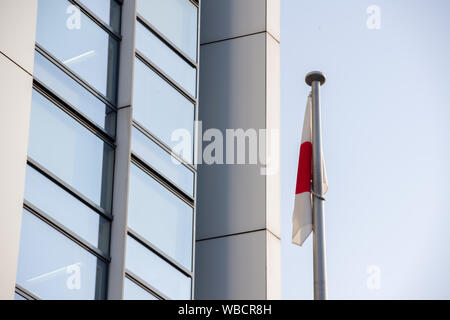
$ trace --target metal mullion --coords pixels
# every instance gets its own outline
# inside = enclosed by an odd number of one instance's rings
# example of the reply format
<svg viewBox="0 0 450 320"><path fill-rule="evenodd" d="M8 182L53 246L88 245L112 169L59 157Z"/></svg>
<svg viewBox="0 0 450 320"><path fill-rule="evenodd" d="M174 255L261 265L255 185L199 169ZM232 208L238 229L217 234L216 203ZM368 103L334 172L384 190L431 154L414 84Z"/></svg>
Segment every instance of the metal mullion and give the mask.
<svg viewBox="0 0 450 320"><path fill-rule="evenodd" d="M27 300L42 300L42 299L33 293L28 290L17 284L15 286L15 292Z"/></svg>
<svg viewBox="0 0 450 320"><path fill-rule="evenodd" d="M154 63L138 50L136 48L135 53L137 58L164 80L181 94L195 106L197 99L188 92L179 84L168 75L162 70L154 64Z"/></svg>
<svg viewBox="0 0 450 320"><path fill-rule="evenodd" d="M194 61L170 40L155 27L147 20L141 15L138 12L137 16L137 20L144 25L147 29L151 30L154 34L170 48L174 51L189 64L194 67L197 68L198 66L198 62Z"/></svg>
<svg viewBox="0 0 450 320"><path fill-rule="evenodd" d="M199 5L198 1L200 0L187 0L197 7L197 9L199 9Z"/></svg>
<svg viewBox="0 0 450 320"><path fill-rule="evenodd" d="M169 146L168 146L158 138L150 132L142 125L137 121L133 119L133 126L137 129L143 134L150 139L160 147L168 153L178 161L193 172L195 173L196 172L196 168L191 164L184 159L179 155L172 151Z"/></svg>
<svg viewBox="0 0 450 320"><path fill-rule="evenodd" d="M187 194L184 190L180 188L172 181L166 176L164 174L157 170L151 165L146 161L144 160L139 156L133 153L132 152L131 156L133 160L137 162L141 165L145 167L146 171L150 172L154 175L160 180L164 182L163 183L162 185L168 189L173 193L177 192L176 193L182 196L187 200L189 201L189 206L193 206L194 202L194 198ZM170 189L166 187L169 185Z"/></svg>
<svg viewBox="0 0 450 320"><path fill-rule="evenodd" d="M105 129L101 127L94 121L87 116L85 114L69 103L55 92L44 84L38 79L34 77L33 82L33 88L50 100L59 107L75 119L81 124L88 129L97 136L106 142L112 147L115 148L115 137L108 133ZM112 112L118 113L113 109L108 109Z"/></svg>
<svg viewBox="0 0 450 320"><path fill-rule="evenodd" d="M71 3L80 8L80 9L89 19L95 23L111 36L117 41L121 41L122 37L122 36L113 29L110 25L105 22L94 13L88 8L77 0L69 0Z"/></svg>
<svg viewBox="0 0 450 320"><path fill-rule="evenodd" d="M114 110L117 110L117 107L104 95L94 88L88 83L80 76L66 66L50 53L43 48L40 44L36 42L35 46L36 50L57 67L75 81L101 101Z"/></svg>
<svg viewBox="0 0 450 320"><path fill-rule="evenodd" d="M157 172L138 157L132 153L131 161L130 162L135 165L141 170L149 176L158 182L174 195L191 207L193 210L194 200L190 197L186 197L182 191L180 192L178 187L174 187L171 183L166 182L164 178L159 176L158 172Z"/></svg>
<svg viewBox="0 0 450 320"><path fill-rule="evenodd" d="M27 160L27 164L34 169L68 193L87 206L95 212L106 219L112 221L113 217L103 208L99 206L83 195L65 182L49 171L36 161L28 156Z"/></svg>
<svg viewBox="0 0 450 320"><path fill-rule="evenodd" d="M161 258L166 262L175 268L180 272L191 279L193 276L193 272L187 269L155 246L145 239L132 229L128 227L127 230L128 230L127 234L146 248Z"/></svg>
<svg viewBox="0 0 450 320"><path fill-rule="evenodd" d="M73 231L68 228L60 223L50 216L45 213L41 210L36 207L29 202L24 199L23 205L25 209L60 233L65 236L84 249L93 255L107 264L112 260L108 255L98 248L94 246Z"/></svg>
<svg viewBox="0 0 450 320"><path fill-rule="evenodd" d="M128 269L126 269L125 274L126 278L127 278L131 281L132 281L144 289L161 300L171 300L170 298L161 292L153 286L149 284L144 280L132 272Z"/></svg>

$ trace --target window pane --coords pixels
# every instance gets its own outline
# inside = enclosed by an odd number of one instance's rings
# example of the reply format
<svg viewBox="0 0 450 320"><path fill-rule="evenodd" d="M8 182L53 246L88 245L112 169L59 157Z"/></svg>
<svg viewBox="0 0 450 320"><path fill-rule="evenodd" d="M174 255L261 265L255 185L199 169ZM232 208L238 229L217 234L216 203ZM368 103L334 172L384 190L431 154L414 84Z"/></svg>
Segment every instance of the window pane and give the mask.
<svg viewBox="0 0 450 320"><path fill-rule="evenodd" d="M78 0L83 4L90 10L107 24L109 24L115 31L119 32L120 28L120 5L114 0Z"/></svg>
<svg viewBox="0 0 450 320"><path fill-rule="evenodd" d="M110 210L111 200L113 161L113 148L104 142L67 114L36 91L33 91L31 114L29 146L28 153L30 157L77 190L108 211Z"/></svg>
<svg viewBox="0 0 450 320"><path fill-rule="evenodd" d="M136 48L157 66L161 69L171 78L189 92L192 96L196 97L196 69L191 66L177 54L168 47L151 32L145 27L141 23L137 22L136 29Z"/></svg>
<svg viewBox="0 0 450 320"><path fill-rule="evenodd" d="M51 89L63 99L91 119L102 128L113 136L115 135L116 113L115 111L108 107L65 73L48 60L36 50L35 54L34 77L36 78Z"/></svg>
<svg viewBox="0 0 450 320"><path fill-rule="evenodd" d="M27 299L20 295L16 293L14 293L14 300L27 300Z"/></svg>
<svg viewBox="0 0 450 320"><path fill-rule="evenodd" d="M186 300L190 299L191 295L191 279L180 272L149 250L147 249L132 238L128 236L127 239L127 246L126 251L127 255L126 262L126 268L160 291L171 299Z"/></svg>
<svg viewBox="0 0 450 320"><path fill-rule="evenodd" d="M186 53L192 60L196 61L197 49L197 7L188 0L138 0L137 5L137 12L141 15L178 47Z"/></svg>
<svg viewBox="0 0 450 320"><path fill-rule="evenodd" d="M141 124L165 143L172 148L181 142L172 139L172 135L175 130L181 130L189 136L188 146L192 148L182 155L188 162L192 163L193 159L192 149L193 139L194 115L194 105L170 85L138 59L136 59L135 70L133 116L135 120Z"/></svg>
<svg viewBox="0 0 450 320"><path fill-rule="evenodd" d="M123 300L160 300L146 290L145 290L135 283L127 278L125 278L124 283L124 293Z"/></svg>
<svg viewBox="0 0 450 320"><path fill-rule="evenodd" d="M194 173L179 162L145 135L139 130L133 127L132 142L132 150L134 154L138 156L174 183L189 195L193 197L194 179Z"/></svg>
<svg viewBox="0 0 450 320"><path fill-rule="evenodd" d="M132 164L130 170L130 185L128 209L128 223L129 227L182 265L191 271L192 243L192 231L193 209L183 201L139 168Z"/></svg>
<svg viewBox="0 0 450 320"><path fill-rule="evenodd" d="M18 284L43 299L56 299L60 300L77 299L104 299L104 290L106 275L106 265L95 257L29 212L24 210L23 214L17 278Z"/></svg>
<svg viewBox="0 0 450 320"><path fill-rule="evenodd" d="M109 226L109 222L81 202L65 191L28 165L26 174L25 199L42 211L80 236L105 252L108 252Z"/></svg>
<svg viewBox="0 0 450 320"><path fill-rule="evenodd" d="M76 6L72 5L69 1L39 0L38 5L38 17L36 41L65 65L79 75L100 92L109 98L113 103L115 102L116 86L115 78L116 70L118 47L118 43L96 24L80 11Z"/></svg>

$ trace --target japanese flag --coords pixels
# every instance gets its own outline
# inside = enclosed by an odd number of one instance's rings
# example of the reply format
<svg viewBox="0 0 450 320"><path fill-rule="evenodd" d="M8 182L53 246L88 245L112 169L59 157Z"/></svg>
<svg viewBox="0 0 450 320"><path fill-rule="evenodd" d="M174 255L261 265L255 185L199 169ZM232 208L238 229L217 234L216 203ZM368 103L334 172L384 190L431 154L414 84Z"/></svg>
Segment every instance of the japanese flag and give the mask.
<svg viewBox="0 0 450 320"><path fill-rule="evenodd" d="M295 200L294 209L292 219L293 226L292 235L292 241L293 243L301 246L307 238L313 229L312 208L311 186L312 178L312 97L309 95L306 108L299 157L297 176ZM323 175L322 179L323 185L323 191L325 194L328 188L323 156L321 160L323 169Z"/></svg>

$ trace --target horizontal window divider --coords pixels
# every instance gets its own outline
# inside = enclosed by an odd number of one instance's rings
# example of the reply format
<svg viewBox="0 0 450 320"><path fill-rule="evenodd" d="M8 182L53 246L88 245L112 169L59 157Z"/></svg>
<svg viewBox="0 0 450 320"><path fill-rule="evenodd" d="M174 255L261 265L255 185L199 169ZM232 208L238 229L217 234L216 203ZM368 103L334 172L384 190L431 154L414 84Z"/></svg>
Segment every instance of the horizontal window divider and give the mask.
<svg viewBox="0 0 450 320"><path fill-rule="evenodd" d="M113 29L110 25L105 22L83 4L76 0L69 0L72 4L80 8L83 13L91 20L95 23L105 31L111 36L118 41L122 41L122 36Z"/></svg>
<svg viewBox="0 0 450 320"><path fill-rule="evenodd" d="M182 189L180 188L173 182L163 174L159 171L154 168L148 162L144 160L136 154L132 153L131 156L135 161L139 163L139 165L144 166L147 172L151 172L151 174L157 177L157 181L159 182L170 191L177 194L178 196L182 196L184 201L188 203L192 208L194 205L194 199L189 195Z"/></svg>
<svg viewBox="0 0 450 320"><path fill-rule="evenodd" d="M125 277L139 286L144 290L157 297L158 299L163 300L170 300L170 298L165 295L155 288L149 284L144 280L129 270L127 268L125 271Z"/></svg>
<svg viewBox="0 0 450 320"><path fill-rule="evenodd" d="M172 156L186 167L192 171L192 172L196 173L196 169L193 165L189 163L179 155L171 150L172 149L150 132L142 125L137 121L133 119L133 126L137 129L143 134Z"/></svg>
<svg viewBox="0 0 450 320"><path fill-rule="evenodd" d="M78 83L89 92L99 99L102 102L106 104L106 105L114 110L117 110L117 106L110 102L109 99L88 83L80 76L71 70L67 67L55 57L41 46L40 44L36 42L35 45L36 50L40 53L57 67Z"/></svg>
<svg viewBox="0 0 450 320"><path fill-rule="evenodd" d="M92 254L106 263L110 263L111 259L108 255L98 248L92 245L87 241L73 231L68 228L51 217L36 207L26 200L24 200L23 207L45 223L52 227L59 232L87 251Z"/></svg>
<svg viewBox="0 0 450 320"><path fill-rule="evenodd" d="M196 105L197 100L196 99L196 98L189 93L180 85L157 66L143 54L139 51L140 50L135 49L135 53L137 58L142 61L145 65L155 72L160 77L164 80L181 94L188 100L193 104Z"/></svg>
<svg viewBox="0 0 450 320"><path fill-rule="evenodd" d="M43 95L48 98L55 104L71 116L90 131L98 137L103 140L115 149L116 147L115 138L112 136L92 120L83 113L73 106L60 96L51 89L37 79L35 77L33 80L33 88ZM113 112L117 112L115 109L109 109Z"/></svg>
<svg viewBox="0 0 450 320"><path fill-rule="evenodd" d="M182 190L177 187L169 180L164 176L154 169L145 161L140 158L133 153L131 155L131 162L137 166L142 170L148 175L158 182L173 194L188 205L193 209L194 209L195 202L193 198L189 196Z"/></svg>
<svg viewBox="0 0 450 320"><path fill-rule="evenodd" d="M54 174L45 168L35 160L28 156L27 160L27 164L51 181L68 193L87 206L95 212L109 221L113 221L113 216L110 214L103 208L99 206L89 199L87 198L78 191L59 178Z"/></svg>
<svg viewBox="0 0 450 320"><path fill-rule="evenodd" d="M42 300L42 299L33 293L28 290L17 284L15 286L15 292L21 296L28 300Z"/></svg>
<svg viewBox="0 0 450 320"><path fill-rule="evenodd" d="M199 8L199 4L198 1L200 0L187 0L189 1L193 4L198 8Z"/></svg>
<svg viewBox="0 0 450 320"><path fill-rule="evenodd" d="M163 34L159 31L146 19L141 15L137 12L137 20L141 23L149 30L155 34L159 39L175 52L184 60L190 65L193 67L197 68L198 67L198 63L185 54L185 53L170 40Z"/></svg>
<svg viewBox="0 0 450 320"><path fill-rule="evenodd" d="M139 234L128 227L127 230L128 235L130 236L137 241L146 248L164 260L169 264L188 277L193 278L193 272L187 269L179 263L152 244L147 240L140 236Z"/></svg>

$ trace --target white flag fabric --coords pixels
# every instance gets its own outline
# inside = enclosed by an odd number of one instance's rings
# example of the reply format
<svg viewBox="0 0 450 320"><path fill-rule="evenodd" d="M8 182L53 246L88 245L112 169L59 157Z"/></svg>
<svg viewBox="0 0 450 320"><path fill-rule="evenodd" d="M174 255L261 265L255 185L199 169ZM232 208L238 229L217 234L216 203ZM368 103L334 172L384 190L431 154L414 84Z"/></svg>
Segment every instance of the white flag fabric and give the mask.
<svg viewBox="0 0 450 320"><path fill-rule="evenodd" d="M301 246L312 231L313 227L312 214L311 184L312 178L312 98L309 94L306 108L299 156L296 189L294 209L292 219L293 226L292 235L292 241L293 243ZM322 179L323 185L323 192L326 193L328 189L326 174L323 156L322 157L322 161L323 175Z"/></svg>

